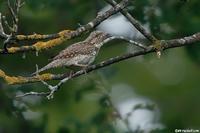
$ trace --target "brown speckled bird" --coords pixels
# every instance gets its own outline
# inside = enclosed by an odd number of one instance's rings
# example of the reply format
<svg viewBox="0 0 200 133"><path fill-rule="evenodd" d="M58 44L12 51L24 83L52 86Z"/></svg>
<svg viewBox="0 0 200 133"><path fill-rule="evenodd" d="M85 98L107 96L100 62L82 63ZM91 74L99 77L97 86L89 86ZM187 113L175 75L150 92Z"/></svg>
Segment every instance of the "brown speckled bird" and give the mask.
<svg viewBox="0 0 200 133"><path fill-rule="evenodd" d="M61 51L58 55L53 58L51 62L33 74L34 75L43 71L53 68L66 66L69 67L75 66L82 67L86 67L92 63L97 55L99 50L103 44L102 45L102 41L103 41L109 37L110 37L110 35L104 32L100 31L93 31L84 41L73 44Z"/></svg>

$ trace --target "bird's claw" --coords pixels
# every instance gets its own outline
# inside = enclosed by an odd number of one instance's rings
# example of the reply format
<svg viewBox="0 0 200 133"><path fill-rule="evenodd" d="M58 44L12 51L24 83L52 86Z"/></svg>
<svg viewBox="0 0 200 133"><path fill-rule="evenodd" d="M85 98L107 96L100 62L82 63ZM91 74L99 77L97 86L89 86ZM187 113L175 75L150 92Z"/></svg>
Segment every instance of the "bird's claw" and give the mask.
<svg viewBox="0 0 200 133"><path fill-rule="evenodd" d="M86 73L87 75L87 70L88 66L87 66L82 69L85 75Z"/></svg>

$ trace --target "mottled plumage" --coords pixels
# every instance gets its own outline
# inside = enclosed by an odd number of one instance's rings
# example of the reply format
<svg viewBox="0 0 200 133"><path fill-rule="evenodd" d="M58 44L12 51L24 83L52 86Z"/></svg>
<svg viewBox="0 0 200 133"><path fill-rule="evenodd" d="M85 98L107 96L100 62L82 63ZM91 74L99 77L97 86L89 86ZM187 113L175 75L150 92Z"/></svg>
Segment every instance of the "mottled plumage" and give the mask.
<svg viewBox="0 0 200 133"><path fill-rule="evenodd" d="M92 63L95 59L96 55L97 55L99 50L102 45L102 41L109 37L109 35L104 32L99 31L95 31L91 33L84 41L73 44L69 46L63 50L56 56L53 58L51 62L44 67L38 70L35 74L39 73L48 69L59 67L66 66L70 67L71 66L85 67Z"/></svg>

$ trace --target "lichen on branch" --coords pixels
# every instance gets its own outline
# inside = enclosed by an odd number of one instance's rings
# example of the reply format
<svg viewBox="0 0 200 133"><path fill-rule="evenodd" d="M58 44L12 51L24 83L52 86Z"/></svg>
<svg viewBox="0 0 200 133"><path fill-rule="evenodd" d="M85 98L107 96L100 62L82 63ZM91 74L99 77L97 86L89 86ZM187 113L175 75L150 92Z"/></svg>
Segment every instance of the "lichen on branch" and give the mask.
<svg viewBox="0 0 200 133"><path fill-rule="evenodd" d="M60 32L57 34L61 37L53 39L46 41L39 41L35 43L32 45L28 46L14 47L7 48L7 53L12 54L20 52L33 51L40 51L45 49L49 49L50 48L61 44L67 40L71 38L73 31L69 30L65 30ZM37 36L30 36L33 37L39 38L41 36L39 35L35 35ZM0 53L4 53L4 50L2 49L0 49ZM22 36L21 39L23 38Z"/></svg>
<svg viewBox="0 0 200 133"><path fill-rule="evenodd" d="M41 34L37 34L35 33L31 35L18 35L16 36L16 40L20 41L29 40L39 40L52 39L61 37L68 38L69 36L68 32L69 33L73 31L70 30L64 30L58 33L46 35Z"/></svg>
<svg viewBox="0 0 200 133"><path fill-rule="evenodd" d="M0 69L0 77L4 79L7 83L7 84L11 85L18 84L22 84L34 82L39 82L41 80L47 81L48 80L52 80L54 76L53 74L48 73L44 74L31 77L15 76L11 76L7 75L4 71Z"/></svg>
<svg viewBox="0 0 200 133"><path fill-rule="evenodd" d="M0 33L0 38L1 38L8 41L6 44L13 39L14 39L14 41L33 40L43 40L30 46L30 45L18 47L14 47L8 48L6 46L6 52L5 49L0 49L0 54L12 54L20 52L36 51L38 50L47 49L49 48L60 44L66 40L79 36L83 33L84 33L91 30L105 20L114 14L125 8L128 4L129 0L122 0L120 3L106 11L105 13L97 15L95 18L86 24L80 27L73 31L67 30L62 31L57 34L43 35L38 34L28 35L23 35L9 36L10 35L5 36L1 36L1 34ZM52 39L50 40L45 42L44 39ZM9 37L11 38L8 38Z"/></svg>

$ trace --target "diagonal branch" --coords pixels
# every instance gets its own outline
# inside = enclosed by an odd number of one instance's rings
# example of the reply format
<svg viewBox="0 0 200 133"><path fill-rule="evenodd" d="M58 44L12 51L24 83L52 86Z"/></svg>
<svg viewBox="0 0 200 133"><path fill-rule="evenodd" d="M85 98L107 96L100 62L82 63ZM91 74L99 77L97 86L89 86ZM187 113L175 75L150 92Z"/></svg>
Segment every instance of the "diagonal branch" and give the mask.
<svg viewBox="0 0 200 133"><path fill-rule="evenodd" d="M141 32L141 34L143 34L149 41L154 42L157 40L156 37L155 37L142 26L142 24L140 24L140 22L133 17L132 16L129 12L124 9L123 9L120 11L129 21L137 30ZM115 6L117 3L116 4L115 0L104 0L112 6Z"/></svg>
<svg viewBox="0 0 200 133"><path fill-rule="evenodd" d="M25 3L20 1L22 0L15 0L13 5L11 5L10 0L7 0L8 7L11 15L12 15L12 19L13 23L12 21L12 27L11 34L15 35L16 34L18 30L19 16L19 11L20 9L24 4Z"/></svg>
<svg viewBox="0 0 200 133"><path fill-rule="evenodd" d="M56 75L52 74L44 74L32 77L24 77L18 76L20 77L14 77L6 75L1 69L0 72L0 77L1 77L9 84L25 84L29 83L38 82L42 80L44 81L55 80L62 80L66 78L67 80L65 81L67 81L73 78L78 77L85 74L85 72L88 73L102 68L119 62L126 60L130 58L136 57L141 55L145 55L156 51L155 50L152 46L149 46L146 50L144 49L136 51L136 52L124 54L120 56L117 56L101 62L97 64L89 66L89 67L84 70L81 70L76 72L72 74L67 73L63 74ZM162 49L164 50L172 48L180 47L190 45L194 43L200 42L200 31L199 33L193 34L193 35L182 38L169 40L163 40L162 43ZM64 82L60 84L62 85Z"/></svg>

